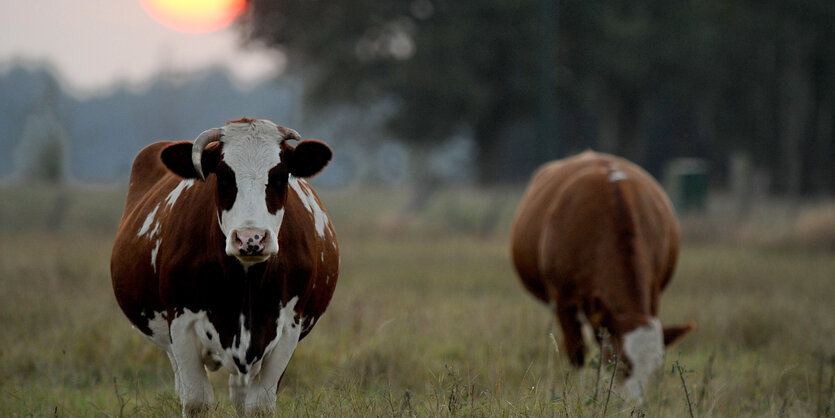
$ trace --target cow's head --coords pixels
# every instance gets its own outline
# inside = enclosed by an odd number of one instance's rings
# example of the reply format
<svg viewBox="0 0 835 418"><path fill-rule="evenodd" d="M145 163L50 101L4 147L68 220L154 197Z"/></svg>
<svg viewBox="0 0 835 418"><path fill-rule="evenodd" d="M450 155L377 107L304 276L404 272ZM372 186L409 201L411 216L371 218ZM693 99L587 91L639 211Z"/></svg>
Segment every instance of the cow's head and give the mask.
<svg viewBox="0 0 835 418"><path fill-rule="evenodd" d="M663 364L665 348L675 343L695 327L695 323L663 327L657 318L646 315L627 314L625 315L614 315L609 324L614 335L617 353L627 366L626 371L626 379L623 383L627 395L633 398L641 397L644 392L645 386L653 372Z"/></svg>
<svg viewBox="0 0 835 418"><path fill-rule="evenodd" d="M289 176L303 178L313 176L323 169L332 158L332 150L325 144L316 140L303 140L293 147L286 141L301 139L296 131L275 124L267 120L241 119L227 123L225 127L212 129L202 132L193 143L183 142L170 145L163 150L161 156L164 163L171 171L185 178L210 179L211 174L215 175L217 216L220 228L226 238L225 247L226 254L236 257L245 267L265 261L279 251L277 239L284 215Z"/></svg>

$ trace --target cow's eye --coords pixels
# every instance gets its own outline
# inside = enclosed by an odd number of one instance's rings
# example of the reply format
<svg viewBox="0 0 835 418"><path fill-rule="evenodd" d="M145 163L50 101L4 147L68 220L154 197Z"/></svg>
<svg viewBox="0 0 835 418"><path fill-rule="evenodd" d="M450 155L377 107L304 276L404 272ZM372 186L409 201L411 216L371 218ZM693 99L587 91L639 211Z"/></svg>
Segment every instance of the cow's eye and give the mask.
<svg viewBox="0 0 835 418"><path fill-rule="evenodd" d="M229 187L234 185L234 175L229 167L224 164L219 164L216 172L217 180L219 188L224 188Z"/></svg>
<svg viewBox="0 0 835 418"><path fill-rule="evenodd" d="M233 205L237 190L234 173L225 163L219 163L216 172L218 191L218 195L220 206L225 209L229 209Z"/></svg>
<svg viewBox="0 0 835 418"><path fill-rule="evenodd" d="M226 174L220 174L219 172L218 177L218 188L223 190L224 189L228 189L234 186L234 180L230 175Z"/></svg>
<svg viewBox="0 0 835 418"><path fill-rule="evenodd" d="M288 173L286 169L282 164L271 169L268 175L268 183L266 197L268 211L272 214L274 214L283 206L288 176Z"/></svg>

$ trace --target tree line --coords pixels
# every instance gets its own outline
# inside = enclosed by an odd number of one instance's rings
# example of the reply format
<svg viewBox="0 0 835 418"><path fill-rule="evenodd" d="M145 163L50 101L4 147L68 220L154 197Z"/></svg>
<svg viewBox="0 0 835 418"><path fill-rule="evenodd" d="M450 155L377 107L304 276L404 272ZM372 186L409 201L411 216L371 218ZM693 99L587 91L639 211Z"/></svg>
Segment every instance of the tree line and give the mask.
<svg viewBox="0 0 835 418"><path fill-rule="evenodd" d="M250 0L248 13L238 26L244 37L286 51L291 71L306 74L310 104L393 102L395 110L385 124L388 133L426 148L464 128L476 139L479 177L484 184L526 178L534 167L545 161L589 148L624 155L658 175L664 163L675 157L704 157L721 179L731 153L746 153L758 168L770 174L772 191L797 195L835 192L835 135L833 131L835 74L835 3L828 0L775 0L759 2L740 0L640 1L613 0Z"/></svg>

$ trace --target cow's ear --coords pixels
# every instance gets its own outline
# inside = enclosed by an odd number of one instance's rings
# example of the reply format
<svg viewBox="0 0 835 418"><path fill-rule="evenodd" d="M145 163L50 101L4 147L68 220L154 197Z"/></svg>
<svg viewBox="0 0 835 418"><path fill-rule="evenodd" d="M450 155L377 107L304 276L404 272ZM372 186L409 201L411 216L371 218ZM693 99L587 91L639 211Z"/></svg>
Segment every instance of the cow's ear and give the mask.
<svg viewBox="0 0 835 418"><path fill-rule="evenodd" d="M200 178L192 162L191 155L193 143L188 141L183 141L174 143L163 148L161 155L161 159L167 168L177 175L186 179L195 179ZM204 151L201 160L201 164L205 177L216 169L219 159L219 147L214 144L209 144Z"/></svg>
<svg viewBox="0 0 835 418"><path fill-rule="evenodd" d="M303 178L312 176L320 172L328 163L332 157L332 152L329 146L319 140L309 139L301 141L295 148L287 146L284 150L283 156L288 167L288 171L295 177Z"/></svg>
<svg viewBox="0 0 835 418"><path fill-rule="evenodd" d="M669 346L675 343L683 337L693 329L695 328L696 324L691 321L686 324L682 325L666 326L663 329L663 335L664 345L668 347Z"/></svg>

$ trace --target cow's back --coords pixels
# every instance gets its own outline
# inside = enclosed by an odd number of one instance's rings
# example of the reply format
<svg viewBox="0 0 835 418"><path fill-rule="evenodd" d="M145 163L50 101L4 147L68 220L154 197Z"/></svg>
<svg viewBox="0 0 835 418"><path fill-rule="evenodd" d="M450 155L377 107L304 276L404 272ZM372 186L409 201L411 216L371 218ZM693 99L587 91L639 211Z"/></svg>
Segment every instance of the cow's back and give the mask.
<svg viewBox="0 0 835 418"><path fill-rule="evenodd" d="M550 299L547 291L541 280L538 266L539 254L539 247L544 224L549 213L553 211L554 204L558 199L567 180L579 169L594 163L593 159L582 159L577 157L567 160L559 160L548 163L540 168L535 172L518 209L513 226L511 240L511 249L513 262L524 286L537 298L543 302L548 303Z"/></svg>
<svg viewBox="0 0 835 418"><path fill-rule="evenodd" d="M624 308L628 310L654 307L654 300L672 272L678 247L678 232L674 215L666 197L658 185L646 172L624 159L604 154L586 152L577 156L547 164L535 174L518 211L512 234L512 253L514 264L525 287L543 302L555 301L558 292L573 292L572 298L583 299L593 296L585 293L609 289L620 294L634 294L630 302L641 306ZM618 275L622 280L610 280ZM645 285L634 281L649 281Z"/></svg>

